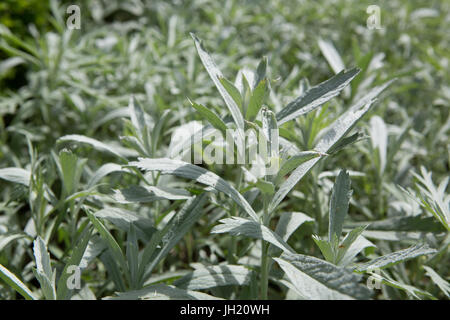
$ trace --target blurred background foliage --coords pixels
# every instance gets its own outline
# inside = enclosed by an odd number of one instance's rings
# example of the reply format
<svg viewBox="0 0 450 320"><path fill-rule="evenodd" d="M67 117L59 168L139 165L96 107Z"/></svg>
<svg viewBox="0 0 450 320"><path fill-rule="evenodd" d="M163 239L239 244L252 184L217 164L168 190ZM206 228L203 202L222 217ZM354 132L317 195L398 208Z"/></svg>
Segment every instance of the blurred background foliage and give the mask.
<svg viewBox="0 0 450 320"><path fill-rule="evenodd" d="M355 173L351 184L354 190L351 214L355 220L370 220L394 216L403 210L411 214L396 186L414 187L414 172L420 172L421 165L432 173L436 184L449 176L449 166L450 38L450 1L432 0L403 1L397 0L371 1L331 0L325 1L279 0L269 1L247 0L134 0L48 1L2 0L0 7L0 167L25 167L29 165L29 148L25 136L31 141L39 154L49 155L59 137L68 134L82 134L103 141L117 141L127 130L120 120L131 94L135 95L150 115L159 120L166 109L174 115L165 125L166 129L161 137L161 146L168 145L174 127L200 118L190 109L187 97L214 108L220 115L222 102L197 57L189 32L194 32L202 38L227 78L232 80L242 67L254 69L262 56L268 56L273 91L268 104L273 110L279 110L304 90L305 86L317 84L331 77L334 73L318 44L319 38L332 43L346 68L357 66L362 68L357 87L326 104L322 111L315 112L313 116L324 115L324 122L338 114L365 89L393 78L398 78L369 117L379 116L388 133L383 159L373 153L377 143L367 138L340 152L326 162L321 169L333 170L342 165ZM317 184L302 184L287 205L311 213L317 210L321 199L310 201L310 188L326 196L331 188L326 179ZM71 3L81 7L81 30L66 29L66 9ZM373 4L381 6L381 30L370 30L366 27L367 7ZM20 190L11 191L11 185L0 180L4 202L20 197ZM363 125L364 132L376 137L378 120ZM89 170L94 170L109 159L89 157ZM296 131L309 123L306 117L295 122ZM448 276L448 267L441 265L440 275ZM299 144L308 147L308 139L298 137ZM54 176L53 189L61 185ZM124 183L117 178L114 183ZM56 174L45 172L50 177Z"/></svg>

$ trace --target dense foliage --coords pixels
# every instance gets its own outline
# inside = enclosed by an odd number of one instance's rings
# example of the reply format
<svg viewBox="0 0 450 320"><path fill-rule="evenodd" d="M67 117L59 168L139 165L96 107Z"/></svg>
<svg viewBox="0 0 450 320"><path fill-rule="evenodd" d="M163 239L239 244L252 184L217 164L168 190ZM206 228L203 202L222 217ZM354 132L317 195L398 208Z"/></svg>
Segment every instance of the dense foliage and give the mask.
<svg viewBox="0 0 450 320"><path fill-rule="evenodd" d="M36 10L45 10L47 24L30 26L28 33L9 16L0 21L0 78L2 85L0 95L0 299L178 299L448 299L450 225L449 166L450 91L449 82L450 3L445 1L379 1L382 30L366 27L368 1L234 1L193 0L145 1L78 1L81 11L81 30L66 28L66 2L36 3ZM232 129L238 133L233 139L239 141L239 130L254 130L263 140L251 140L243 154L249 154L252 145L271 150L268 158L279 164L275 173L269 173L254 163L216 164L206 157L206 148L227 149L210 135ZM175 157L180 149L200 143L203 162L199 164ZM16 71L25 72L24 86L7 82ZM81 288L71 287L76 281L72 266L81 267ZM272 151L273 131L279 135L279 149Z"/></svg>

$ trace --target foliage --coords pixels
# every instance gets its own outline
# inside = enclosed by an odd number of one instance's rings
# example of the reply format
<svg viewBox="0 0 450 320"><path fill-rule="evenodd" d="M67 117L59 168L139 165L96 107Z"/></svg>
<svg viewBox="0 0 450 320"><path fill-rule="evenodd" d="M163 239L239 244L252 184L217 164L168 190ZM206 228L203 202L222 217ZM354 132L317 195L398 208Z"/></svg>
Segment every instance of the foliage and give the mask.
<svg viewBox="0 0 450 320"><path fill-rule="evenodd" d="M262 7L255 1L81 1L83 30L68 30L65 25L65 3L50 1L52 29L35 32L26 37L6 22L0 25L0 49L8 58L0 63L0 73L26 66L27 84L0 92L0 299L434 299L449 298L449 203L448 186L449 158L449 53L444 49L448 39L450 5L444 1L382 2L382 30L367 30L365 8L371 3L342 0L329 2L273 1ZM230 146L237 156L250 154L252 147L269 149L269 161L280 165L270 174L256 163L218 164L207 157L207 148L230 150L213 136L234 129L233 142L246 141L242 130L253 129L262 136L242 149ZM176 157L186 145L204 157L200 164ZM71 265L81 268L81 290L69 286ZM380 282L382 290L372 290L365 284L371 279ZM279 136L279 150L272 149L276 132Z"/></svg>

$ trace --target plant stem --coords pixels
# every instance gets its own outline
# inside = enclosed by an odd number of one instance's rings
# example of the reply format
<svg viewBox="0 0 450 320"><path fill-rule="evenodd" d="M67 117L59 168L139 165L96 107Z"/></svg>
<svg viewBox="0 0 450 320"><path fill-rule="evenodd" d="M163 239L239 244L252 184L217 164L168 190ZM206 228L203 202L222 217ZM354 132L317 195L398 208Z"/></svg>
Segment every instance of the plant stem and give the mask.
<svg viewBox="0 0 450 320"><path fill-rule="evenodd" d="M266 242L262 240L261 259L261 300L267 300L268 296L268 250L269 244Z"/></svg>
<svg viewBox="0 0 450 320"><path fill-rule="evenodd" d="M262 239L261 258L261 280L260 289L261 295L260 300L267 300L268 296L268 275L269 271L268 264L268 253L269 243L263 240ZM264 195L263 203L264 207L263 216L263 222L264 226L267 226L269 221L267 206L267 199Z"/></svg>

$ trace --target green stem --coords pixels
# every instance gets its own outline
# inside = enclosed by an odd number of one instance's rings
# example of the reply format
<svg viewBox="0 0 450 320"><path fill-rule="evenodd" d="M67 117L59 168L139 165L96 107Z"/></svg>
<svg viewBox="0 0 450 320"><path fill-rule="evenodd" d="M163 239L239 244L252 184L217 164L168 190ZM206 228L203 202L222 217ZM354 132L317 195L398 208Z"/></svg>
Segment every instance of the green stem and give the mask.
<svg viewBox="0 0 450 320"><path fill-rule="evenodd" d="M268 249L269 245L267 242L263 241L262 240L261 261L261 300L267 300L268 296L268 270L269 272L268 265Z"/></svg>
<svg viewBox="0 0 450 320"><path fill-rule="evenodd" d="M261 295L260 300L268 300L268 275L269 271L268 264L269 260L268 259L268 253L269 245L266 241L262 240L261 257L261 281L260 285ZM263 215L263 224L267 227L270 220L268 216L267 204L267 200L264 195L263 203L264 207Z"/></svg>

